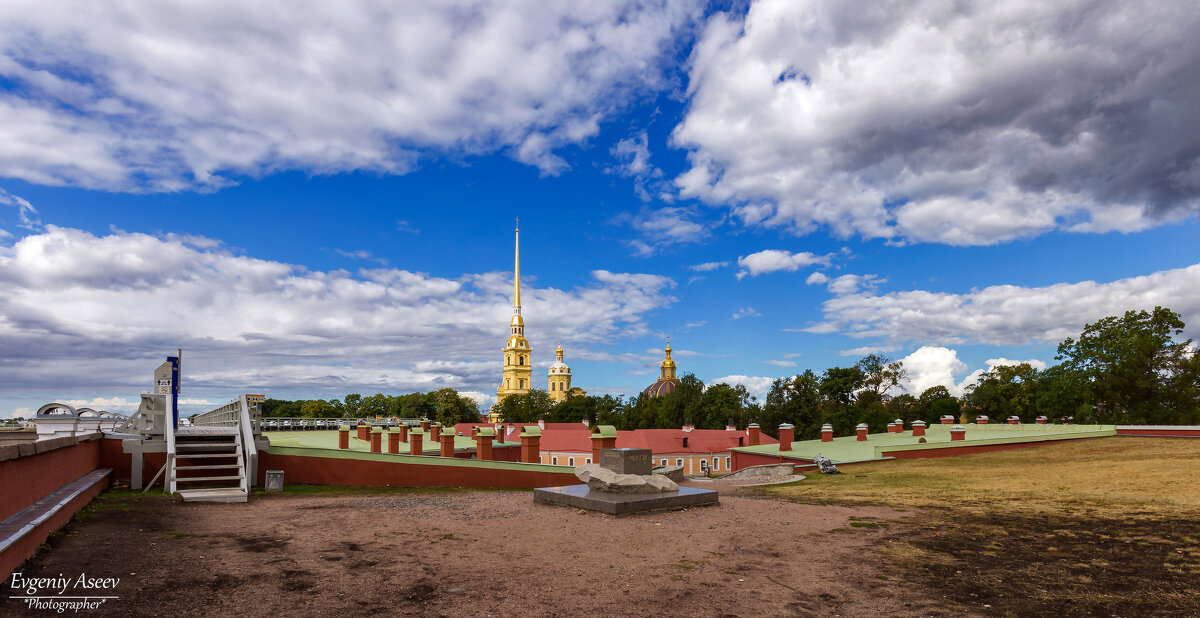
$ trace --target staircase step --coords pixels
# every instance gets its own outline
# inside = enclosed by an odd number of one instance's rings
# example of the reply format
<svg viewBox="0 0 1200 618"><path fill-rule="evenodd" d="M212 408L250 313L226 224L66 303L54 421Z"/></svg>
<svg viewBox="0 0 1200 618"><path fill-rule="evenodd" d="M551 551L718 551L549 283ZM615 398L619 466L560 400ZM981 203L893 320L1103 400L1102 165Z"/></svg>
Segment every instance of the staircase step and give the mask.
<svg viewBox="0 0 1200 618"><path fill-rule="evenodd" d="M242 466L238 464L225 464L221 465L177 465L175 470L191 470L214 469L238 469Z"/></svg>
<svg viewBox="0 0 1200 618"><path fill-rule="evenodd" d="M176 442L176 449L184 448L233 447L237 446L235 442Z"/></svg>
<svg viewBox="0 0 1200 618"><path fill-rule="evenodd" d="M247 495L239 488L207 488L203 489L182 489L177 492L182 496L185 502L195 501L208 502L247 502Z"/></svg>
<svg viewBox="0 0 1200 618"><path fill-rule="evenodd" d="M175 458L180 459L193 459L216 458L236 458L241 456L237 453L219 453L199 452L177 453Z"/></svg>
<svg viewBox="0 0 1200 618"><path fill-rule="evenodd" d="M242 476L240 474L236 476L224 476L202 477L176 477L175 482L195 482L218 481L238 481L242 480Z"/></svg>

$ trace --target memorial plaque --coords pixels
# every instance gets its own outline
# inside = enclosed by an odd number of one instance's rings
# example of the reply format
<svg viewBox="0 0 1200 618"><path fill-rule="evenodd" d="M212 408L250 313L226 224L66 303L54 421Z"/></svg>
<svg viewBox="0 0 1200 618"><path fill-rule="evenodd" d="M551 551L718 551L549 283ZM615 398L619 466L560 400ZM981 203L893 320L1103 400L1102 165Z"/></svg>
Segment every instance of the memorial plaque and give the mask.
<svg viewBox="0 0 1200 618"><path fill-rule="evenodd" d="M604 468L620 474L650 475L652 471L652 451L648 449L640 449L624 448L622 449L601 449L599 455L599 464Z"/></svg>

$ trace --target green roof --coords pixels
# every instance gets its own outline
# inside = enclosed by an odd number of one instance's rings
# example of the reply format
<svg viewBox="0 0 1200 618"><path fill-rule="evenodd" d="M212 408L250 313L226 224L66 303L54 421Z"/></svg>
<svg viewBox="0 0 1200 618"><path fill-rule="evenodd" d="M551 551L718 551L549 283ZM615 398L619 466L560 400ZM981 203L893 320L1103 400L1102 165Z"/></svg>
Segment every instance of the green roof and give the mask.
<svg viewBox="0 0 1200 618"><path fill-rule="evenodd" d="M922 450L954 447L1049 441L1090 437L1116 436L1115 425L1042 425L1032 424L1010 425L1004 424L966 425L965 440L956 442L950 440L950 425L937 424L927 427L924 444L919 442L920 438L912 435L911 429L898 433L869 433L867 441L858 441L854 435L834 438L832 442L823 442L819 439L793 442L792 450L780 452L777 444L737 447L730 450L742 452L811 460L819 453L836 463L860 462L885 459L883 452Z"/></svg>

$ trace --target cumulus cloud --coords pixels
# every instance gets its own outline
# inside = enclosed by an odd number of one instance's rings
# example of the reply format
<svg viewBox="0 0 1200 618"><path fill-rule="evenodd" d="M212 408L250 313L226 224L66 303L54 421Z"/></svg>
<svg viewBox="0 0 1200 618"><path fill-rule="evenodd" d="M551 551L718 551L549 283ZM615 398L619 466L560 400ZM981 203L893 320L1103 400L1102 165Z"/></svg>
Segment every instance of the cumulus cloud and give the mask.
<svg viewBox="0 0 1200 618"><path fill-rule="evenodd" d="M736 320L751 317L760 317L762 314L758 312L751 307L745 307L738 310L732 314L731 319Z"/></svg>
<svg viewBox="0 0 1200 618"><path fill-rule="evenodd" d="M711 237L711 230L708 224L696 220L700 218L693 208L681 207L665 207L657 209L647 209L636 215L621 215L614 219L618 222L627 222L642 235L629 243L638 256L649 256L661 250L676 245L698 242Z"/></svg>
<svg viewBox="0 0 1200 618"><path fill-rule="evenodd" d="M831 279L822 272L817 271L812 273L806 278L805 283L809 285L820 285L827 282Z"/></svg>
<svg viewBox="0 0 1200 618"><path fill-rule="evenodd" d="M821 264L826 266L830 265L830 256L819 256L809 252L800 252L792 253L781 250L765 250L738 258L737 263L741 269L737 274L737 278L741 279L748 275L753 276L779 271L785 271L794 272L800 268L816 264Z"/></svg>
<svg viewBox="0 0 1200 618"><path fill-rule="evenodd" d="M766 360L762 363L780 367L795 367L796 365L795 361L785 360Z"/></svg>
<svg viewBox="0 0 1200 618"><path fill-rule="evenodd" d="M700 264L688 266L687 269L697 272L706 272L715 270L729 266L729 261L720 261L718 262L708 262Z"/></svg>
<svg viewBox="0 0 1200 618"><path fill-rule="evenodd" d="M1185 337L1200 338L1200 296L1195 291L1200 288L1200 264L1102 283L1091 281L1036 287L998 285L960 294L912 290L878 295L868 291L835 297L823 303L824 321L804 330L815 333L839 332L854 338L876 338L889 343L913 342L935 346L975 343L1007 346L1054 343L1079 334L1086 325L1106 316L1122 314L1126 311L1164 306L1180 313L1187 326Z"/></svg>
<svg viewBox="0 0 1200 618"><path fill-rule="evenodd" d="M767 377L739 375L729 375L712 379L709 384L723 383L731 386L735 386L739 384L743 385L751 395L755 397L760 401L765 400L767 393L775 378Z"/></svg>
<svg viewBox="0 0 1200 618"><path fill-rule="evenodd" d="M448 387L487 393L498 380L497 346L502 343L511 310L511 274L500 272L464 275L453 280L392 268L324 272L235 254L210 241L117 232L101 237L71 228L49 227L0 251L0 391L61 392L63 376L70 376L71 395L123 387L135 393L149 387L149 375L165 354L181 346L185 351L185 389L236 393L248 389L337 397L351 391L411 391ZM617 333L633 338L649 334L643 316L675 301L669 294L674 281L657 275L598 271L572 291L523 285L524 316L538 355L550 354L556 334L579 355L589 348L604 348Z"/></svg>
<svg viewBox="0 0 1200 618"><path fill-rule="evenodd" d="M672 134L674 145L688 149L690 168L675 180L682 196L730 206L743 224L787 229L799 235L824 227L838 235L980 246L1056 230L1080 232L1134 231L1200 211L1200 117L1194 112L1200 97L1200 7L1171 0L1069 2L952 2L909 0L863 6L834 0L754 0L744 18L720 13L710 18L690 57L688 113Z"/></svg>
<svg viewBox="0 0 1200 618"><path fill-rule="evenodd" d="M229 5L157 3L152 6L57 5L19 0L0 5L0 77L16 86L0 92L4 139L0 141L0 175L38 183L126 191L161 191L224 186L242 176L295 168L319 174L356 170L404 174L427 155L501 152L553 175L569 167L556 149L582 143L597 134L600 121L641 95L671 86L669 67L701 7L659 0L614 0L579 4L517 0L390 4L355 2L298 5L280 2Z"/></svg>
<svg viewBox="0 0 1200 618"><path fill-rule="evenodd" d="M955 378L968 370L968 366L958 359L956 350L938 346L922 346L901 360L908 373L908 379L901 385L907 393L918 396L931 387L940 385L946 387L952 395L960 396L966 384L973 383L974 380L958 382Z"/></svg>
<svg viewBox="0 0 1200 618"><path fill-rule="evenodd" d="M656 196L673 199L668 192L669 186L662 180L663 172L650 162L651 154L649 150L647 134L644 130L635 135L620 141L609 151L618 164L608 171L633 178L635 193L643 202L649 202Z"/></svg>

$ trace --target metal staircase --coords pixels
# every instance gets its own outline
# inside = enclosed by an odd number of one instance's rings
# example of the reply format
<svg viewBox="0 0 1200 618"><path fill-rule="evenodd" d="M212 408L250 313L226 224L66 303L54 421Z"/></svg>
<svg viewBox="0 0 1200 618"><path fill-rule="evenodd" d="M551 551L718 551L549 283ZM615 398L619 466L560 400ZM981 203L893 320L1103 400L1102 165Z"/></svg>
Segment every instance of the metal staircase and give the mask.
<svg viewBox="0 0 1200 618"><path fill-rule="evenodd" d="M175 454L168 457L168 481L175 493L179 493L185 501L247 502L249 488L245 454L242 439L242 432L236 427L195 427L178 429L175 436Z"/></svg>

